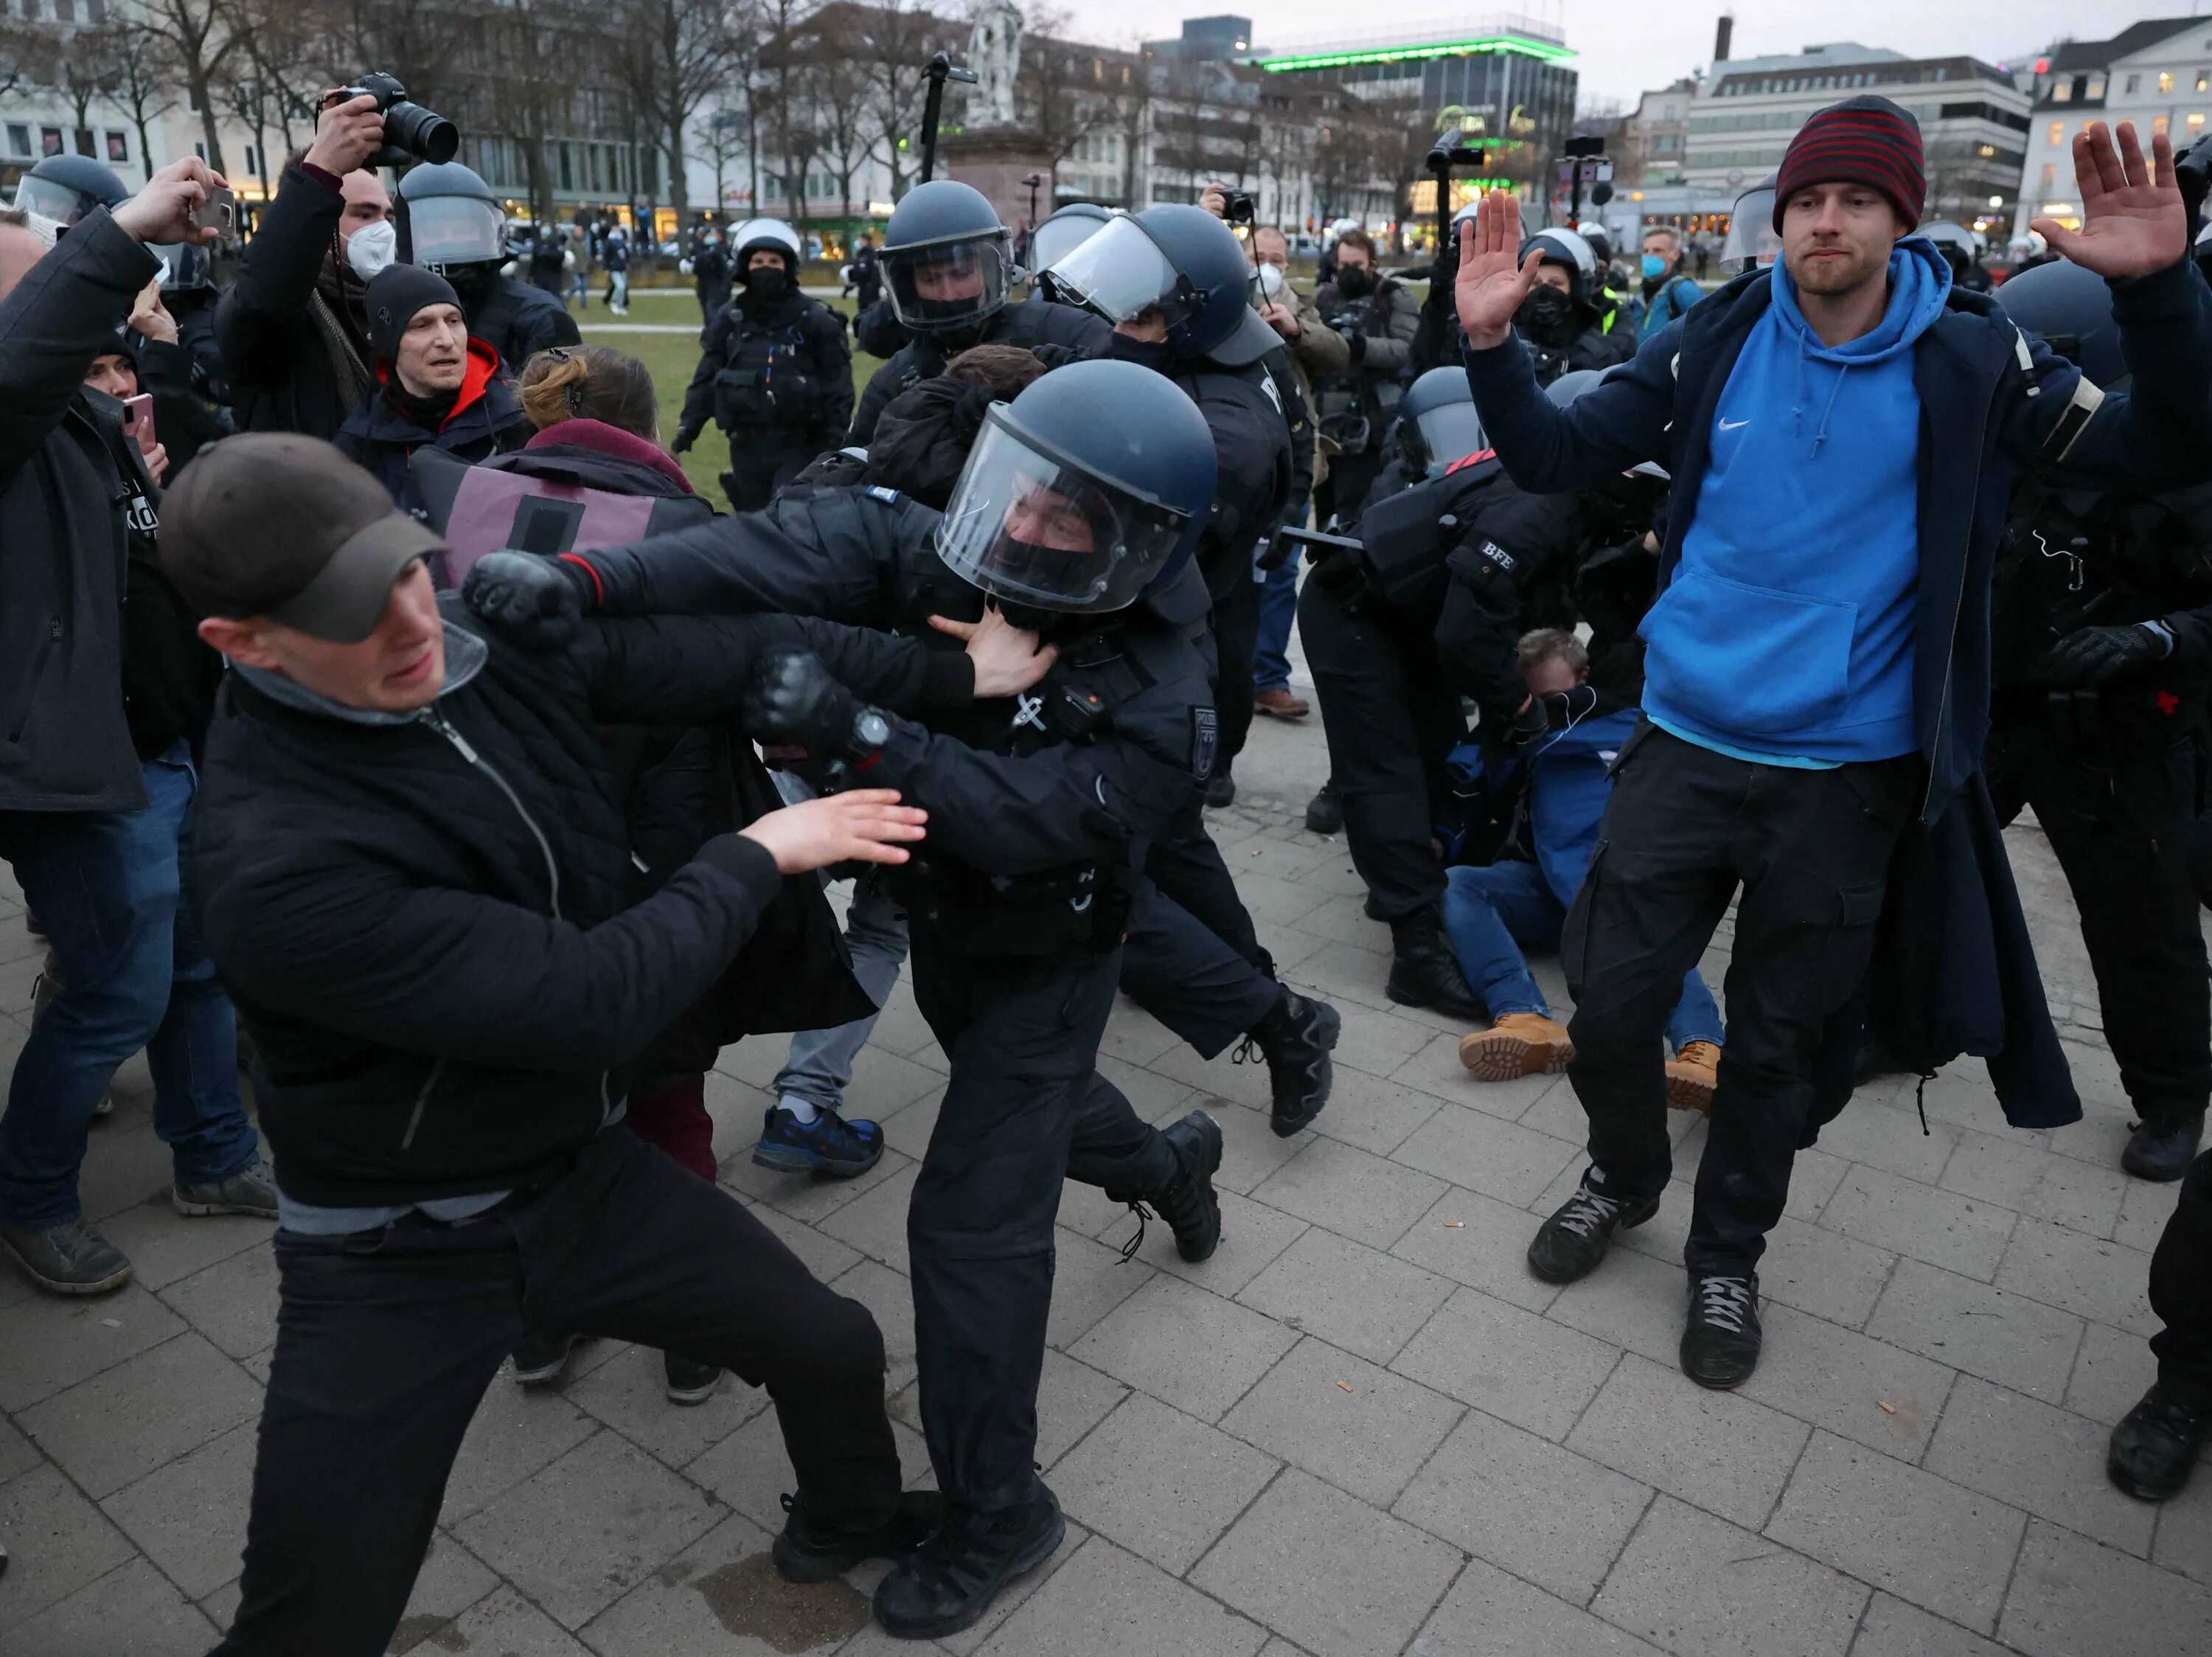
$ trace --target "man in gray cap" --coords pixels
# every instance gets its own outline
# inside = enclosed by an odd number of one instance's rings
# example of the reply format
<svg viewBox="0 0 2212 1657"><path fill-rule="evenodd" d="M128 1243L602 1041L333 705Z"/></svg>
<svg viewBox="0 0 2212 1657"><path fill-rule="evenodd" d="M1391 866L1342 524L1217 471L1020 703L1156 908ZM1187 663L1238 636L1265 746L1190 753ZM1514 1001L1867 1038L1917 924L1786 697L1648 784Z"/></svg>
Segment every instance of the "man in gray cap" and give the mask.
<svg viewBox="0 0 2212 1657"><path fill-rule="evenodd" d="M435 598L422 561L441 545L369 476L318 439L253 433L206 449L167 501L161 563L231 666L206 745L204 791L191 868L212 952L257 1042L257 1093L277 1166L281 1313L261 1431L240 1610L221 1653L362 1657L384 1651L409 1598L464 1431L492 1377L526 1328L555 1328L640 1342L732 1370L774 1398L799 1488L775 1561L789 1579L814 1581L919 1542L928 1512L905 1496L883 1401L884 1343L867 1309L830 1291L737 1202L612 1124L620 1117L629 1062L682 1013L726 993L784 880L841 862L902 862L924 818L888 790L858 790L776 811L708 841L680 868L647 871L634 858L598 731L602 725L732 718L767 645L807 643L860 696L920 710L1034 683L1043 661L1007 628L963 655L814 621L763 617L589 623L567 654L522 655L476 632L465 609ZM834 1021L855 995L841 962L811 994Z"/></svg>

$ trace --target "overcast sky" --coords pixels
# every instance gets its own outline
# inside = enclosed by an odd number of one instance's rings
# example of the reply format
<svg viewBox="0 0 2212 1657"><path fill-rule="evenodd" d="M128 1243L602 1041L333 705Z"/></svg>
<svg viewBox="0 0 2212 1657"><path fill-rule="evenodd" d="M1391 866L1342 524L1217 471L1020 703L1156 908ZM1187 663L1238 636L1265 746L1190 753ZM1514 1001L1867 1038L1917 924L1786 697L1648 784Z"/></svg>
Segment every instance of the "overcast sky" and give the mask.
<svg viewBox="0 0 2212 1657"><path fill-rule="evenodd" d="M1183 17L1218 12L1252 16L1260 44L1366 33L1382 34L1440 17L1473 18L1512 9L1562 21L1566 41L1577 51L1583 96L1616 98L1632 105L1637 94L1708 62L1717 15L1731 8L1736 18L1733 58L1792 52L1808 44L1848 40L1924 57L1969 52L1991 61L2033 52L2062 37L2105 38L2139 19L2188 14L2190 0L1962 0L1932 5L1926 0L1736 0L1732 7L1661 0L1508 0L1495 5L1471 0L1456 8L1441 0L1256 0L1208 4L1185 0L1137 0L1125 9L1072 5L1078 35L1110 14L1131 18L1139 39L1176 35ZM2212 0L2197 0L2210 13Z"/></svg>

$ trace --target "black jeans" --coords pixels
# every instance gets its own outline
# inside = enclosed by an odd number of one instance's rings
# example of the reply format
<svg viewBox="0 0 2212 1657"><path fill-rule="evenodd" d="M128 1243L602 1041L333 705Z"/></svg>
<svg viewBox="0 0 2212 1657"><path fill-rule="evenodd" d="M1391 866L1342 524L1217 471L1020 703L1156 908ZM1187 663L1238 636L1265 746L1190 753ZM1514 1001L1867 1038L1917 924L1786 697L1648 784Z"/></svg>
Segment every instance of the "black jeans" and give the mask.
<svg viewBox="0 0 2212 1657"><path fill-rule="evenodd" d="M870 1312L827 1288L739 1203L623 1130L595 1138L567 1175L533 1199L483 1220L447 1227L414 1215L375 1231L326 1238L278 1231L279 1331L260 1428L240 1611L218 1657L370 1657L385 1651L416 1580L463 1434L501 1363L526 1329L564 1330L637 1342L720 1366L769 1391L806 1504L837 1528L866 1529L888 1520L898 1500L901 1472L884 1404L884 1345Z"/></svg>
<svg viewBox="0 0 2212 1657"><path fill-rule="evenodd" d="M2008 726L1993 734L1988 750L1988 777L2000 822L2010 823L2024 805L2033 807L2067 877L2097 983L2104 1030L2130 1101L2145 1121L2164 1122L2205 1110L2212 1088L2212 997L2207 995L2208 964L2189 856L2197 816L2198 759L2188 740L2148 751L2081 754L2035 728Z"/></svg>
<svg viewBox="0 0 2212 1657"><path fill-rule="evenodd" d="M2148 1291L2150 1305L2166 1327L2148 1343L2158 1361L2160 1382L2199 1409L2212 1409L2212 1151L2199 1156L2180 1184L2176 1209L2162 1234L2151 1262Z"/></svg>
<svg viewBox="0 0 2212 1657"><path fill-rule="evenodd" d="M1204 823L1202 795L1194 787L1188 801L1147 848L1133 893L1120 978L1123 990L1206 1058L1211 1058L1248 1032L1275 1006L1279 994L1270 958L1258 942L1254 923Z"/></svg>
<svg viewBox="0 0 2212 1657"><path fill-rule="evenodd" d="M1260 626L1260 587L1253 579L1248 561L1231 582L1227 591L1214 600L1210 625L1218 657L1214 686L1218 722L1218 752L1215 765L1216 774L1226 774L1246 744L1254 716L1254 665Z"/></svg>
<svg viewBox="0 0 2212 1657"><path fill-rule="evenodd" d="M1741 886L1732 962L1725 983L1727 1033L1685 1258L1692 1270L1747 1271L1758 1262L1766 1234L1783 1212L1796 1150L1806 1142L1824 1055L1838 1017L1856 1017L1891 857L1925 782L1918 756L1814 771L1736 760L1674 737L1645 722L1623 747L1589 869L1566 922L1561 953L1576 1009L1570 1028L1577 1054L1568 1073L1589 1121L1590 1188L1631 1201L1662 1195L1671 1173L1662 1039L1686 972L1695 966Z"/></svg>

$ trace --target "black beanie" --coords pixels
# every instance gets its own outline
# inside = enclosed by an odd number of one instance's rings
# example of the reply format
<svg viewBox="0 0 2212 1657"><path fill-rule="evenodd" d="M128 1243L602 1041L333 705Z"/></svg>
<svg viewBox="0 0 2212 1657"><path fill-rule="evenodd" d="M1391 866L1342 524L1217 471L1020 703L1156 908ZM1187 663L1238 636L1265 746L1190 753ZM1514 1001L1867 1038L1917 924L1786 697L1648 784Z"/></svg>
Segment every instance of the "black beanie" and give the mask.
<svg viewBox="0 0 2212 1657"><path fill-rule="evenodd" d="M386 363L395 362L398 345L415 315L426 307L444 302L461 310L461 302L453 286L441 275L413 265L397 264L387 266L368 282L364 298L369 340L377 359Z"/></svg>

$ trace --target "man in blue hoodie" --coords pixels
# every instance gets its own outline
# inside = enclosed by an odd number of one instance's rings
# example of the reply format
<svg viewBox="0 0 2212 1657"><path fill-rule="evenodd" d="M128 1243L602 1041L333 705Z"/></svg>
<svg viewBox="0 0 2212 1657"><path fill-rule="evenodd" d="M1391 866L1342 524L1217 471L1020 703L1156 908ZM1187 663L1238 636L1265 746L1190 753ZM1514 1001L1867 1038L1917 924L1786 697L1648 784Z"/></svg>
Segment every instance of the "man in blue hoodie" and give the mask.
<svg viewBox="0 0 2212 1657"><path fill-rule="evenodd" d="M1943 928L1921 953L1944 964L1918 1001L1942 1005L1922 1045L1985 1053L2014 1120L2042 1126L2077 1118L1978 766L1987 719L1989 581L2011 484L2024 467L2089 480L2196 476L2212 451L2212 293L2187 265L2188 221L2163 137L2147 164L2130 127L2094 127L2075 143L2085 228L2038 223L2057 249L2108 279L2136 375L2132 396L2109 395L2016 330L1986 296L1953 291L1948 265L1914 230L1924 203L1924 163L1917 122L1889 100L1861 96L1815 113L1794 138L1778 177L1773 218L1784 253L1652 336L1632 362L1564 410L1542 398L1509 332L1528 283L1514 204L1493 195L1465 235L1455 293L1474 396L1504 466L1524 488L1561 491L1642 460L1664 464L1674 482L1659 599L1645 619L1647 719L1622 750L1589 873L1566 923L1563 951L1577 1004L1570 1074L1590 1122L1591 1169L1528 1250L1539 1276L1569 1282L1598 1265L1616 1229L1650 1219L1671 1173L1659 1039L1683 979L1741 888L1723 1057L1686 1251L1691 1287L1682 1368L1702 1386L1740 1386L1759 1359L1756 1262L1784 1203L1794 1154L1843 1101L1875 945L1922 913ZM1915 913L1882 917L1893 862Z"/></svg>

